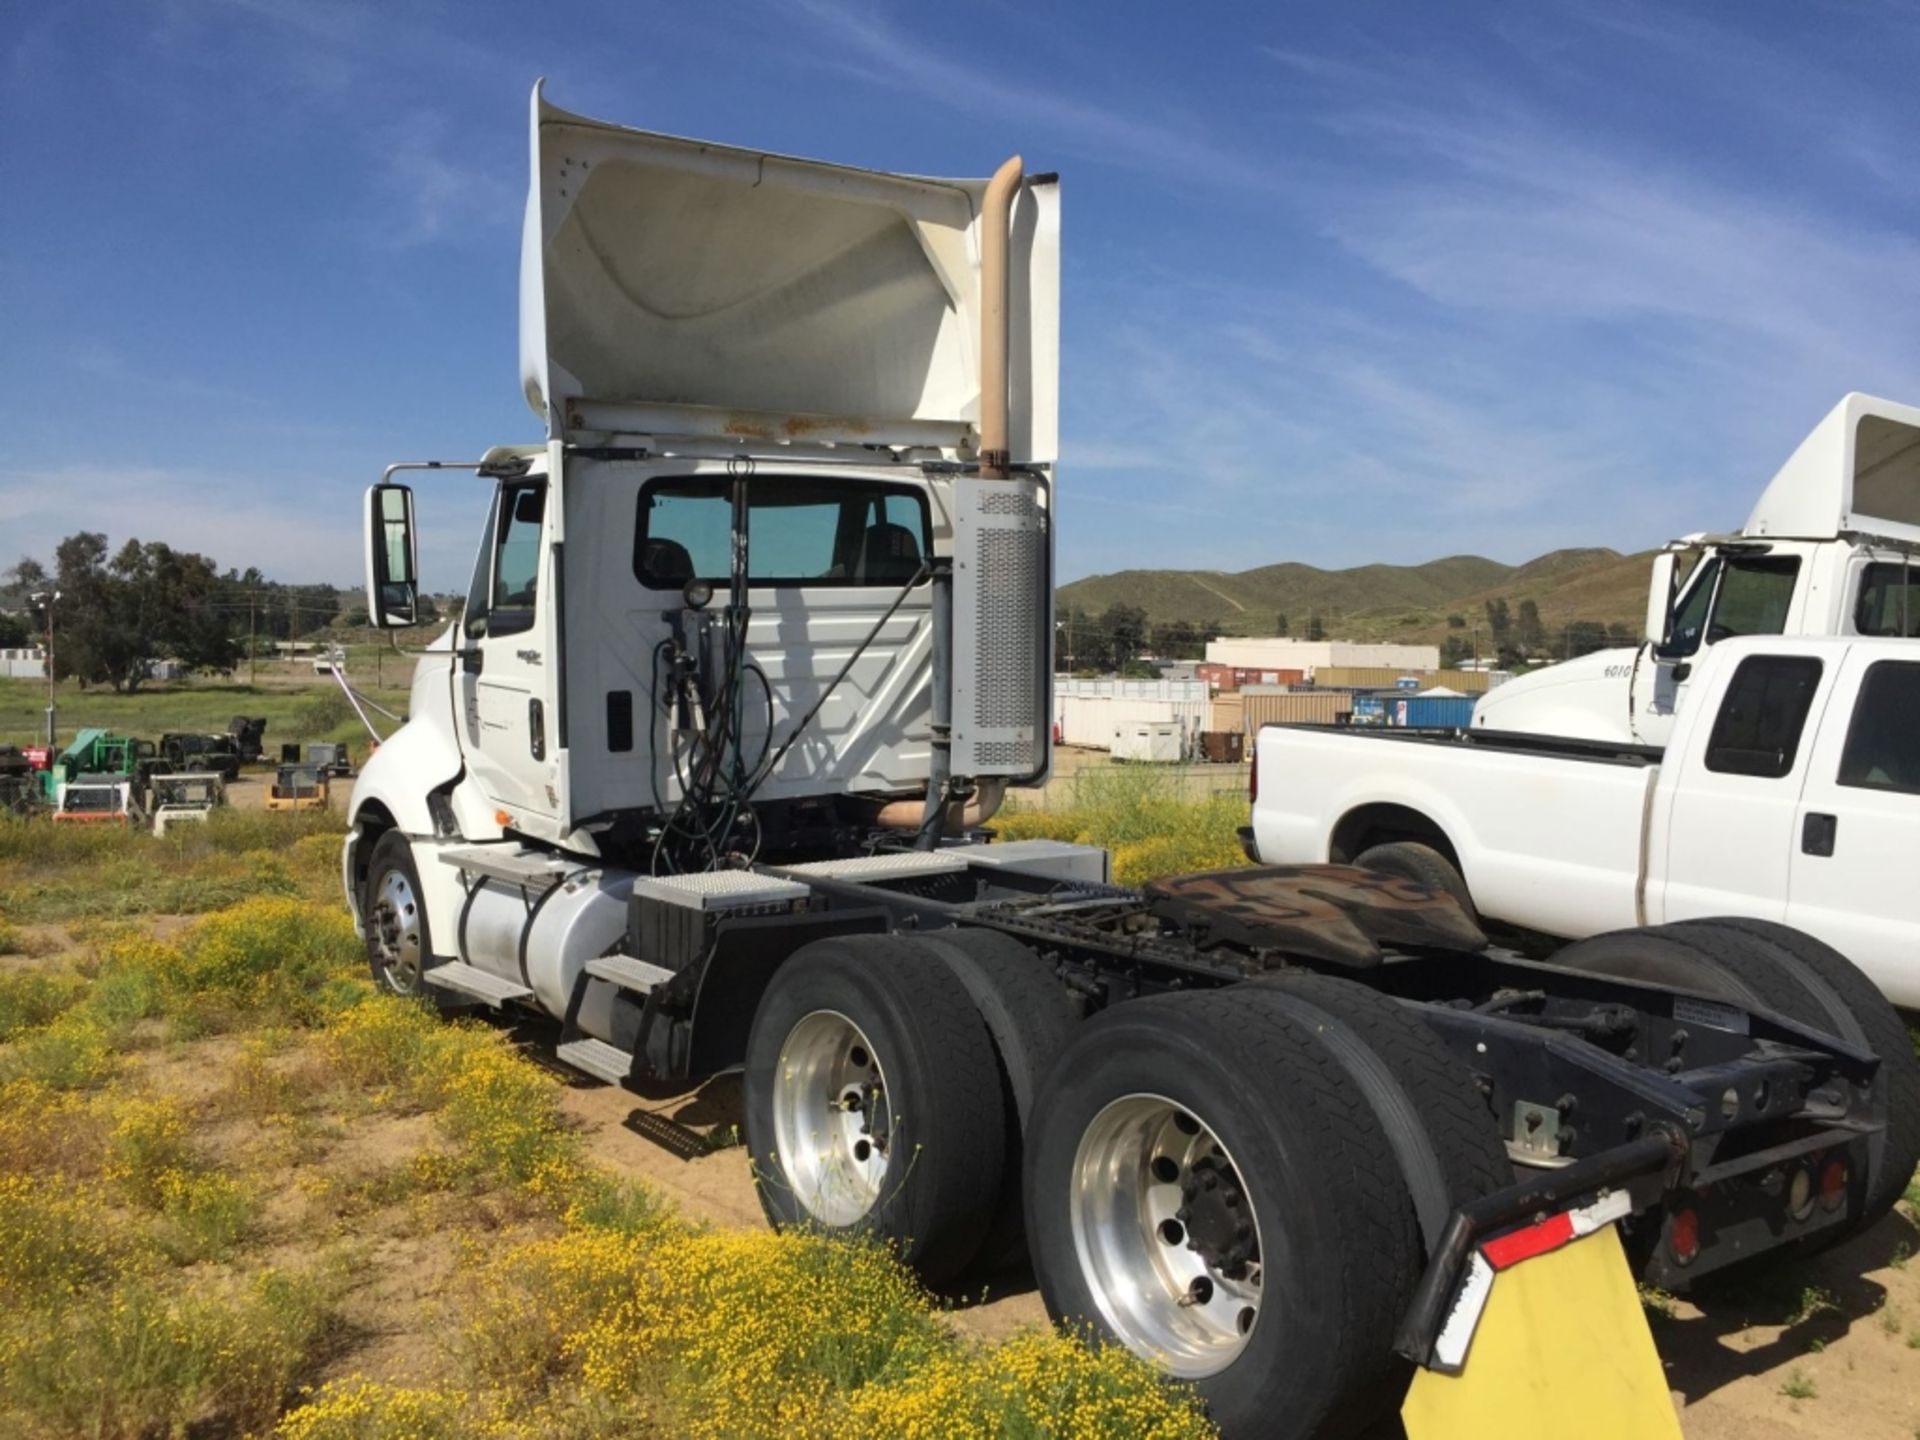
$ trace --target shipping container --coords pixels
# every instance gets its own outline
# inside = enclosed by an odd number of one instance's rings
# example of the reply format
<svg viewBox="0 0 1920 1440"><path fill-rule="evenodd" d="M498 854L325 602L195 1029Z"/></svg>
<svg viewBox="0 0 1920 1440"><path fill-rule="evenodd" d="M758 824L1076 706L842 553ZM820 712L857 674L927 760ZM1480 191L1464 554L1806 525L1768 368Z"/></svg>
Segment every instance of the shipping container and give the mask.
<svg viewBox="0 0 1920 1440"><path fill-rule="evenodd" d="M1476 699L1471 696L1416 696L1387 698L1386 707L1389 723L1395 726L1422 729L1463 730L1470 726Z"/></svg>
<svg viewBox="0 0 1920 1440"><path fill-rule="evenodd" d="M1440 685L1471 695L1483 694L1490 687L1488 672L1448 670L1403 670L1385 667L1327 666L1316 669L1312 677L1315 687L1336 689L1381 690L1407 689L1422 690Z"/></svg>
<svg viewBox="0 0 1920 1440"><path fill-rule="evenodd" d="M1326 691L1303 691L1243 693L1244 713L1244 728L1249 735L1256 734L1262 726L1270 724L1338 724L1350 715L1353 707L1353 696L1345 693Z"/></svg>
<svg viewBox="0 0 1920 1440"><path fill-rule="evenodd" d="M1176 724L1191 746L1200 732L1209 727L1209 711L1212 703L1202 694L1186 699L1129 698L1111 695L1057 693L1055 701L1055 732L1060 744L1106 750L1110 747L1115 729L1125 724Z"/></svg>

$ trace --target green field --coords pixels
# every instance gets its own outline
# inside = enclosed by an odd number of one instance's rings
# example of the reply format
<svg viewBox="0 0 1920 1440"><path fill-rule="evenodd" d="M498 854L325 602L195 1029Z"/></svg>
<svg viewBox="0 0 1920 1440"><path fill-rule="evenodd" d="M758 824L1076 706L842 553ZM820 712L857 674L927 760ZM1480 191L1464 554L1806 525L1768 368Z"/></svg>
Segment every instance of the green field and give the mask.
<svg viewBox="0 0 1920 1440"><path fill-rule="evenodd" d="M214 680L177 682L146 686L131 694L117 694L104 687L62 682L57 691L59 739L65 744L81 728L101 727L122 735L152 739L166 732L225 732L236 715L267 716L266 753L274 755L280 742L342 741L359 746L368 736L336 685L325 677L289 676L279 662L272 677L263 672L258 686ZM39 744L44 732L45 684L38 681L0 679L0 744ZM406 714L409 659L389 655L384 668L387 686L374 687L372 668L353 672L355 688L395 714ZM391 733L394 723L373 715L383 734Z"/></svg>

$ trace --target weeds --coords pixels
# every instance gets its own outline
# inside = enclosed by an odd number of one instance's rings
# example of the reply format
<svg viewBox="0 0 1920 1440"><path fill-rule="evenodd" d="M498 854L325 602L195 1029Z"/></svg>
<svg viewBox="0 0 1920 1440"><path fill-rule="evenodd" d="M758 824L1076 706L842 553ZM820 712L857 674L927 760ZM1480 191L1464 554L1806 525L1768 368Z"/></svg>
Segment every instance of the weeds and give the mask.
<svg viewBox="0 0 1920 1440"><path fill-rule="evenodd" d="M1228 868L1248 864L1235 832L1246 821L1246 800L1236 792L1215 792L1196 802L1184 791L1179 776L1149 769L1118 767L1081 772L1071 781L1071 801L1066 807L1043 810L1010 809L994 823L1000 837L1011 840L1041 838L1104 846L1111 850L1115 883L1140 884L1167 874Z"/></svg>
<svg viewBox="0 0 1920 1440"><path fill-rule="evenodd" d="M1802 1371L1794 1369L1780 1388L1780 1394L1797 1401L1817 1398L1818 1390L1815 1382Z"/></svg>

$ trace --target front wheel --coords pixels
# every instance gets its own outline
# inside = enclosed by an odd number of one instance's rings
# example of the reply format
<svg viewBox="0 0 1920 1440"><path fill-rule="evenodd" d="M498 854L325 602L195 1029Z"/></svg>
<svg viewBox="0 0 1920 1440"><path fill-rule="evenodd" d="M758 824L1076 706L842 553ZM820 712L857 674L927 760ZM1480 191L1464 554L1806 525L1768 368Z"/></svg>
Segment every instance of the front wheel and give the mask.
<svg viewBox="0 0 1920 1440"><path fill-rule="evenodd" d="M366 947L372 978L384 991L407 998L424 999L431 993L423 978L433 952L423 894L410 843L399 830L388 830L380 836L372 851L361 905Z"/></svg>

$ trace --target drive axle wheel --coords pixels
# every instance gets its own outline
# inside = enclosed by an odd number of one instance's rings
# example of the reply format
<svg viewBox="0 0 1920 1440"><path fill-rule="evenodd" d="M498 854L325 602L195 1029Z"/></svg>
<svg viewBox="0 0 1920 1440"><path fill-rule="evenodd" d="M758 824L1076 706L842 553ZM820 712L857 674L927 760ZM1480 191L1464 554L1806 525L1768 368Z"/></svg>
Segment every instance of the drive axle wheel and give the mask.
<svg viewBox="0 0 1920 1440"><path fill-rule="evenodd" d="M774 1078L773 1115L776 1154L790 1184L810 1198L807 1209L823 1224L844 1227L858 1222L878 1201L887 1169L893 1125L886 1079L869 1039L854 1022L836 1011L820 1010L805 1016L789 1033L777 1059Z"/></svg>
<svg viewBox="0 0 1920 1440"><path fill-rule="evenodd" d="M1207 1123L1163 1096L1133 1095L1112 1102L1096 1115L1082 1137L1074 1160L1070 1209L1073 1238L1112 1332L1128 1348L1182 1379L1216 1374L1242 1353L1255 1326L1262 1292L1260 1228L1253 1200L1224 1146Z"/></svg>
<svg viewBox="0 0 1920 1440"><path fill-rule="evenodd" d="M1405 1385L1405 1367L1392 1356L1392 1335L1419 1272L1421 1252L1412 1199L1381 1123L1317 1024L1282 993L1248 985L1127 1001L1086 1022L1046 1078L1028 1130L1026 1172L1028 1244L1042 1295L1055 1321L1089 1326L1195 1387L1223 1436L1286 1440L1352 1436L1392 1409Z"/></svg>
<svg viewBox="0 0 1920 1440"><path fill-rule="evenodd" d="M988 1028L960 980L936 952L912 938L863 934L818 940L797 950L776 972L757 1008L748 1044L744 1087L746 1131L762 1205L773 1225L868 1233L893 1243L900 1257L932 1285L954 1279L975 1259L994 1213L1003 1171L1005 1119L999 1072Z"/></svg>

